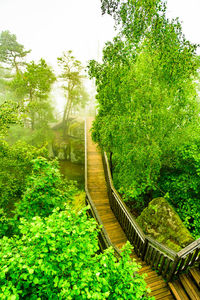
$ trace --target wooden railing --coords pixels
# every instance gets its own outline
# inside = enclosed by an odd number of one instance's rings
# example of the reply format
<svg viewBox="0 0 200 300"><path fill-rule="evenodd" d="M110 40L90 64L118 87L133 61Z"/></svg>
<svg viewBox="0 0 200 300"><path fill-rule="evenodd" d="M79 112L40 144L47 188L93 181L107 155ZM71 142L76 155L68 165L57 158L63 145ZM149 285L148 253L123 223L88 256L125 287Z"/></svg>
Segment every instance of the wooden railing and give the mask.
<svg viewBox="0 0 200 300"><path fill-rule="evenodd" d="M146 236L134 218L131 214L114 187L110 170L109 164L106 153L103 153L103 162L107 186L110 205L114 213L125 233L128 239L134 247L134 250L139 257L144 260L156 270L161 275L169 282L173 277L183 271L187 270L187 268L200 263L200 238L179 252L176 252L160 243L148 236Z"/></svg>

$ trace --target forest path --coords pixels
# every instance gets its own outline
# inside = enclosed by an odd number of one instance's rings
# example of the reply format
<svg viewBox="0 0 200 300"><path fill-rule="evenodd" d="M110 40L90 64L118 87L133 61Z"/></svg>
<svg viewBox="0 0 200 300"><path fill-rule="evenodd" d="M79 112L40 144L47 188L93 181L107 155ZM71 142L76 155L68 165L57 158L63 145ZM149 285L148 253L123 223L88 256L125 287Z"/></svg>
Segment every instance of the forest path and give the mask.
<svg viewBox="0 0 200 300"><path fill-rule="evenodd" d="M111 209L109 203L103 165L101 153L96 144L92 141L91 136L90 130L92 125L93 118L88 118L86 126L87 126L87 174L88 190L98 212L99 216L108 235L111 241L117 248L121 249L123 245L127 242L127 238L119 223ZM174 299L169 288L163 279L156 272L136 255L133 250L131 257L136 260L136 262L142 266L139 272L141 274L147 273L145 280L148 286L151 290L151 296L154 296L156 300L162 299L167 300Z"/></svg>

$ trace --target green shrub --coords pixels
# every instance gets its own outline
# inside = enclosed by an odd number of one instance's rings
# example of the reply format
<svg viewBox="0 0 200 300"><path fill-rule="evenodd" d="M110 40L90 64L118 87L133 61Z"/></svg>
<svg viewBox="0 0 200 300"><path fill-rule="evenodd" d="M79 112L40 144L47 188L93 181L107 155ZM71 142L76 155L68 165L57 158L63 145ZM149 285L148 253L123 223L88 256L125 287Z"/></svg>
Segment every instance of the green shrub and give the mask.
<svg viewBox="0 0 200 300"><path fill-rule="evenodd" d="M8 217L4 210L2 209L0 209L0 238L2 238L4 236L11 236L13 234L14 230L14 229L16 225L13 219Z"/></svg>
<svg viewBox="0 0 200 300"><path fill-rule="evenodd" d="M25 143L20 141L10 146L7 142L2 140L0 143L0 206L4 208L8 213L13 209L14 203L20 200L25 189L26 177L30 174L32 169L32 165L31 161L35 158L42 155L48 155L45 148L38 149Z"/></svg>
<svg viewBox="0 0 200 300"><path fill-rule="evenodd" d="M54 210L52 214L46 218L35 217L30 221L21 218L20 228L21 238L17 237L11 238L5 237L0 240L0 299L47 299L51 300L62 299L152 299L146 293L146 284L143 278L137 273L138 267L135 262L131 262L129 256L130 250L130 246L126 246L122 253L121 259L117 262L112 249L107 250L101 254L95 254L99 250L97 237L99 231L95 222L93 219L88 219L84 209L77 214L70 207L66 207L65 211Z"/></svg>
<svg viewBox="0 0 200 300"><path fill-rule="evenodd" d="M16 206L17 207L15 213L19 217L31 218L35 216L40 216L45 217L49 215L56 207L64 208L64 203L67 202L69 203L73 201L73 195L78 191L76 187L70 182L67 186L62 180L61 175L59 170L59 166L57 161L49 161L44 158L40 157L32 161L32 173L27 179L25 192L24 193L22 199Z"/></svg>
<svg viewBox="0 0 200 300"><path fill-rule="evenodd" d="M193 235L195 239L200 237L200 169L200 144L197 140L196 142L191 142L180 147L178 147L172 152L168 153L168 159L169 160L165 159L166 163L162 167L158 184L158 188L154 195L156 196L160 195L161 190L164 194L168 192L170 201L176 209L179 215L184 223Z"/></svg>

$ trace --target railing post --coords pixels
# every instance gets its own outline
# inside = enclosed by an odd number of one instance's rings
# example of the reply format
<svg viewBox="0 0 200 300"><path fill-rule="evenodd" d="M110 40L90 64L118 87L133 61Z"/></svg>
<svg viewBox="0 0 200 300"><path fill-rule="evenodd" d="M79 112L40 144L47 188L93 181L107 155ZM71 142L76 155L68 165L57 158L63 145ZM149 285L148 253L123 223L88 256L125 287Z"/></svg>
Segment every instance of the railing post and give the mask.
<svg viewBox="0 0 200 300"><path fill-rule="evenodd" d="M169 282L172 278L174 274L175 273L180 260L179 256L177 255L175 258L174 262L169 273L167 278L166 279L167 282Z"/></svg>
<svg viewBox="0 0 200 300"><path fill-rule="evenodd" d="M142 258L143 262L145 257L148 244L148 240L146 237L145 239L142 251L141 260Z"/></svg>

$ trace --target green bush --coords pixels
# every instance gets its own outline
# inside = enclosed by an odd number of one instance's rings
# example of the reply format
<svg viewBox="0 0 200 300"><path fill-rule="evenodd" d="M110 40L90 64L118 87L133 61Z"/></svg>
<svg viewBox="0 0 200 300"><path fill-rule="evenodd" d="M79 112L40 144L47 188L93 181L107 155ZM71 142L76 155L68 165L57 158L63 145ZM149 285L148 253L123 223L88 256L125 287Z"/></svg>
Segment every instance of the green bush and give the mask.
<svg viewBox="0 0 200 300"><path fill-rule="evenodd" d="M170 201L176 209L179 215L184 223L191 232L196 239L200 237L200 170L200 145L198 141L195 142L191 142L180 147L178 147L172 152L168 153L168 158L169 159L165 158L166 164L162 166L160 177L158 181L158 188L154 195L156 196L160 195L161 190L164 194L168 192Z"/></svg>
<svg viewBox="0 0 200 300"><path fill-rule="evenodd" d="M0 209L0 239L4 236L10 236L14 233L14 229L16 225L14 219L10 218L8 218L8 217L4 210L2 209Z"/></svg>
<svg viewBox="0 0 200 300"><path fill-rule="evenodd" d="M21 238L17 237L11 238L5 237L0 240L0 298L13 300L16 299L47 299L51 300L62 299L151 299L146 292L146 284L143 278L137 273L138 267L135 262L131 262L129 256L130 250L130 246L126 246L121 255L121 259L117 262L112 249L107 250L101 254L95 254L99 250L98 243L98 231L96 223L93 219L88 219L85 210L81 211L77 214L69 206L63 211L57 209L48 217L43 219L39 217L35 217L30 221L22 219L20 226Z"/></svg>
<svg viewBox="0 0 200 300"><path fill-rule="evenodd" d="M45 148L38 149L29 145L24 142L19 141L11 146L5 141L1 140L0 143L0 206L4 208L6 212L10 213L14 206L14 203L20 200L25 189L26 177L30 174L32 169L32 165L31 161L35 158L42 155L47 155L47 152Z"/></svg>
<svg viewBox="0 0 200 300"><path fill-rule="evenodd" d="M25 191L21 200L18 204L17 202L15 213L18 218L20 217L31 218L35 216L39 216L44 217L48 216L56 207L64 208L64 203L67 202L69 203L73 201L73 195L78 191L76 187L72 183L67 185L62 181L61 175L59 170L59 166L57 161L49 161L44 158L40 157L32 161L32 174L27 178L26 187Z"/></svg>

